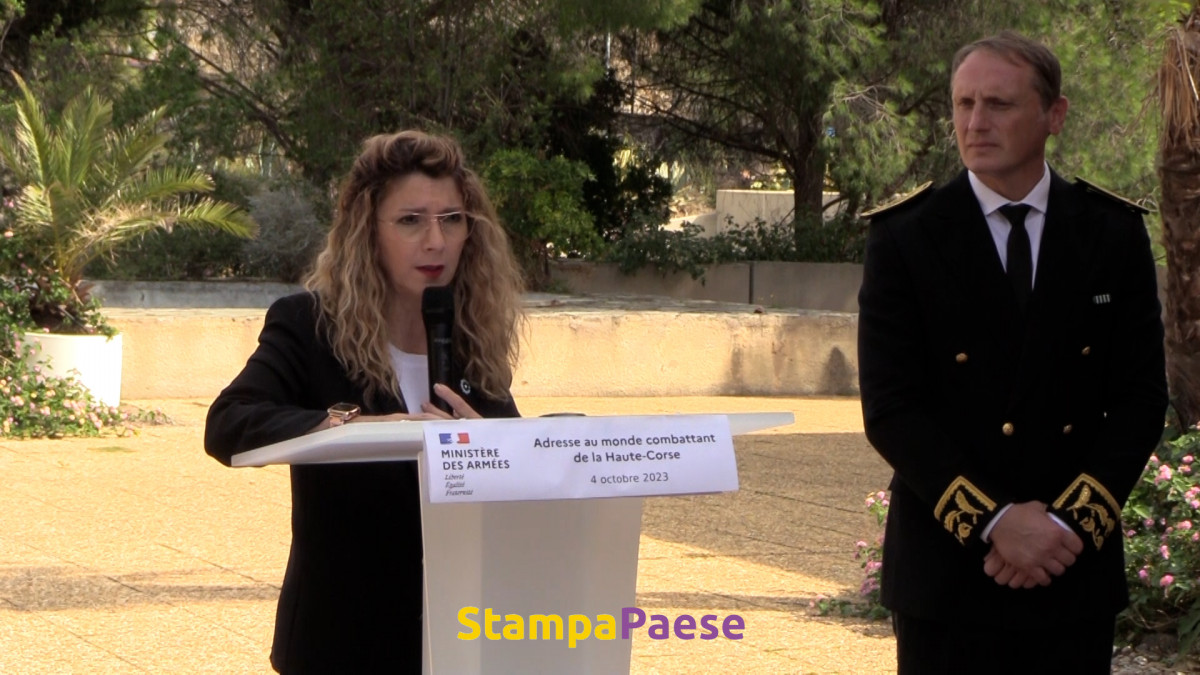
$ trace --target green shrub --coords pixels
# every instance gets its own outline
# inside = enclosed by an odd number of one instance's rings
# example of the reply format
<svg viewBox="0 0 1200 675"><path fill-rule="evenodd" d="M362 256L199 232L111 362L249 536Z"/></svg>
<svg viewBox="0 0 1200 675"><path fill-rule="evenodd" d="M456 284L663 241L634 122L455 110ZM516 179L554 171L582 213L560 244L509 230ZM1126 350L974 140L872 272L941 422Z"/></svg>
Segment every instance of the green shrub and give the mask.
<svg viewBox="0 0 1200 675"><path fill-rule="evenodd" d="M702 235L703 227L687 221L680 230L668 230L653 224L644 228L632 230L611 246L604 259L618 264L619 269L627 275L646 267L654 267L661 273L686 272L694 279L702 279L706 267L720 261L717 242Z"/></svg>
<svg viewBox="0 0 1200 675"><path fill-rule="evenodd" d="M1200 647L1200 533L1200 462L1200 428L1194 427L1182 433L1175 432L1159 446L1131 494L1122 515L1126 538L1126 571L1130 589L1131 606L1119 617L1121 632L1131 637L1146 632L1173 632L1178 636L1181 655Z"/></svg>
<svg viewBox="0 0 1200 675"><path fill-rule="evenodd" d="M41 367L32 361L31 352L28 348L21 348L15 355L0 357L0 431L4 437L24 438L76 436L94 436L106 433L129 434L132 420L117 408L105 406L94 399L75 378L58 378L44 373Z"/></svg>
<svg viewBox="0 0 1200 675"><path fill-rule="evenodd" d="M656 173L662 161L621 131L624 125L622 113L634 100L634 90L620 81L616 71L610 69L590 85L591 95L582 100L572 95L558 96L550 105L545 144L547 154L583 164L588 174L581 191L584 207L591 215L595 232L606 242L617 241L646 220L660 225L670 217L671 182Z"/></svg>
<svg viewBox="0 0 1200 675"><path fill-rule="evenodd" d="M37 261L31 261L14 231L7 228L0 217L0 316L0 436L21 438L127 433L130 420L126 414L98 402L73 378L61 378L47 375L34 359L33 348L22 343L21 338L26 331L36 330L31 298L58 298L64 305L70 292L62 283L54 284L58 277L40 268ZM111 331L96 313L96 317L79 317L79 321ZM95 313L95 304L92 300L88 310ZM41 292L35 293L33 288L42 288Z"/></svg>
<svg viewBox="0 0 1200 675"><path fill-rule="evenodd" d="M688 222L678 231L667 230L654 223L647 223L644 228L632 231L612 246L604 259L616 263L623 272L630 274L644 267L655 267L660 273L686 272L696 279L702 279L706 266L722 263L762 261L819 262L862 262L866 238L866 222L853 217L839 216L828 221L820 221L803 224L797 232L792 223L769 224L759 219L748 225L736 226L710 237L704 236L702 227Z"/></svg>
<svg viewBox="0 0 1200 675"><path fill-rule="evenodd" d="M86 277L93 279L143 280L158 281L196 280L248 276L242 257L243 239L223 232L205 232L190 230L177 230L170 232L158 230L124 244L115 249L112 257L97 260L86 269Z"/></svg>
<svg viewBox="0 0 1200 675"><path fill-rule="evenodd" d="M156 230L115 247L111 255L95 261L86 270L87 278L98 279L164 281L197 280L236 277L253 277L257 272L245 263L243 249L253 241L264 241L260 232L257 240L248 240L220 231L202 231L178 228L172 231ZM250 211L252 196L265 189L268 180L259 173L227 167L215 169L212 175L214 184L213 197Z"/></svg>
<svg viewBox="0 0 1200 675"><path fill-rule="evenodd" d="M583 202L583 185L590 175L584 164L559 157L543 159L525 149L501 150L488 158L482 174L490 196L502 220L512 237L514 251L533 289L541 289L549 280L549 260L553 257L576 257L593 255L603 248L603 242L593 228L593 221Z"/></svg>
<svg viewBox="0 0 1200 675"><path fill-rule="evenodd" d="M598 234L607 242L617 241L638 228L666 223L670 217L670 204L673 193L671 181L657 174L656 169L661 163L657 158L645 155L637 147L623 147L617 136L611 136L599 142L592 155L585 157L592 177L583 186L584 203L593 216Z"/></svg>
<svg viewBox="0 0 1200 675"><path fill-rule="evenodd" d="M314 193L298 185L289 185L278 189L266 190L250 198L251 217L259 226L258 236L242 243L241 258L243 267L253 277L277 279L290 284L299 281L321 249L328 230L325 224L317 217Z"/></svg>
<svg viewBox="0 0 1200 675"><path fill-rule="evenodd" d="M863 571L863 579L860 585L858 598L854 600L843 598L820 596L811 603L821 616L834 614L845 616L854 616L877 620L886 619L891 616L890 610L883 606L881 598L881 582L884 533L890 502L886 492L880 491L867 495L865 502L867 510L875 519L879 531L872 544L864 540L857 541L854 559L859 561Z"/></svg>
<svg viewBox="0 0 1200 675"><path fill-rule="evenodd" d="M0 153L5 169L19 187L9 209L12 216L5 227L19 237L20 248L37 260L27 261L36 272L38 282L32 290L52 297L35 297L30 304L35 323L56 333L95 332L103 327L78 322L89 315L89 284L82 280L89 265L137 236L156 230L192 229L250 236L256 228L239 206L208 197L215 186L210 176L189 165L163 163L163 151L169 136L159 130L168 123L161 108L125 125L114 124L112 102L87 87L59 110L48 110L17 74L12 73L20 92L12 107L17 122L8 129L0 128ZM49 284L40 283L42 276L51 280Z"/></svg>
<svg viewBox="0 0 1200 675"><path fill-rule="evenodd" d="M750 224L727 230L714 237L719 262L758 261L833 262L861 263L865 252L866 234L866 222L851 216L840 215L829 220L815 220L801 223L798 229L794 222L769 224L759 219Z"/></svg>

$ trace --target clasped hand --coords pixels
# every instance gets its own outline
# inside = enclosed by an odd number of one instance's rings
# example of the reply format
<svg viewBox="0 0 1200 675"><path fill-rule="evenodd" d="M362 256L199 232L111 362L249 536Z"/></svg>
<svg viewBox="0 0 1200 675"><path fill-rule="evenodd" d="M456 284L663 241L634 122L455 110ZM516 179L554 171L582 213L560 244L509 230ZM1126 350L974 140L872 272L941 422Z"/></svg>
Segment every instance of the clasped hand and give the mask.
<svg viewBox="0 0 1200 675"><path fill-rule="evenodd" d="M1037 585L1048 586L1054 576L1061 576L1083 550L1083 541L1074 533L1064 528L1049 517L1044 503L1034 501L1015 504L1002 515L990 533L992 548L984 559L984 571L999 584L1015 588L1032 588Z"/></svg>

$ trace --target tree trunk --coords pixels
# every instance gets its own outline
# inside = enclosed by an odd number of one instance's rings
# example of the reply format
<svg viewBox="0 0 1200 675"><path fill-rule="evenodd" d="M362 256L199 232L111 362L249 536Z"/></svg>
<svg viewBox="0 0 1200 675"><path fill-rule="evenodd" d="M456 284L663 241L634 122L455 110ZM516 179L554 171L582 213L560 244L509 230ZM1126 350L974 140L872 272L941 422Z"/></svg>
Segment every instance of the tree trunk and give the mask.
<svg viewBox="0 0 1200 675"><path fill-rule="evenodd" d="M794 162L792 169L793 193L793 223L794 239L798 247L802 239L803 228L820 222L822 210L826 165L826 158L820 147L821 117L819 110L803 126L799 135L799 141L789 154Z"/></svg>
<svg viewBox="0 0 1200 675"><path fill-rule="evenodd" d="M1169 36L1158 76L1158 96L1163 116L1159 157L1159 173L1162 195L1160 208L1167 267L1165 322L1165 340L1168 382L1174 407L1182 424L1187 428L1200 422L1200 105L1193 84L1200 79L1200 7L1196 7Z"/></svg>
<svg viewBox="0 0 1200 675"><path fill-rule="evenodd" d="M1168 382L1174 406L1182 423L1189 427L1200 422L1200 148L1190 147L1162 153L1159 172L1162 190L1161 214L1167 265L1165 321Z"/></svg>

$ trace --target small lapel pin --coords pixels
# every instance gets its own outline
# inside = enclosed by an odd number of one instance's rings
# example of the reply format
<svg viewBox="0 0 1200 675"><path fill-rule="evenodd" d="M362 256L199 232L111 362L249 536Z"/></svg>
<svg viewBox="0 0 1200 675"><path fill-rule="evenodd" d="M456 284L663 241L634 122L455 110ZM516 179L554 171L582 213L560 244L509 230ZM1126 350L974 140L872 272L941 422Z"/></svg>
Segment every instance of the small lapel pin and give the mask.
<svg viewBox="0 0 1200 675"><path fill-rule="evenodd" d="M464 377L460 382L460 391L464 394L471 394L471 386L467 380Z"/></svg>
<svg viewBox="0 0 1200 675"><path fill-rule="evenodd" d="M1100 294L1093 297L1093 304L1108 304L1111 300L1111 296L1108 294Z"/></svg>

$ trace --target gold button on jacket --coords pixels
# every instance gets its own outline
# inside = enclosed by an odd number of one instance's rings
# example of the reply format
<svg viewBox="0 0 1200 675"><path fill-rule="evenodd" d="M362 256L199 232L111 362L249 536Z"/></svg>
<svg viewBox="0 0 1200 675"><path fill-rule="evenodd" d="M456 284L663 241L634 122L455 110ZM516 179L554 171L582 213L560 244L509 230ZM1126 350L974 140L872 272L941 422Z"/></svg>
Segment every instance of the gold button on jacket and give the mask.
<svg viewBox="0 0 1200 675"><path fill-rule="evenodd" d="M1081 352L1083 356L1085 356L1089 355L1091 350L1089 346L1085 346L1082 350Z"/></svg>
<svg viewBox="0 0 1200 675"><path fill-rule="evenodd" d="M1073 429L1073 425L1068 424L1063 427L1063 434L1066 435L1071 433Z"/></svg>
<svg viewBox="0 0 1200 675"><path fill-rule="evenodd" d="M968 355L965 353L958 353L955 357L956 363L964 363L968 361Z"/></svg>
<svg viewBox="0 0 1200 675"><path fill-rule="evenodd" d="M1006 436L1013 436L1015 429L1014 425L1010 422L1005 422L1002 427L1002 433Z"/></svg>

